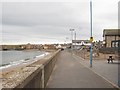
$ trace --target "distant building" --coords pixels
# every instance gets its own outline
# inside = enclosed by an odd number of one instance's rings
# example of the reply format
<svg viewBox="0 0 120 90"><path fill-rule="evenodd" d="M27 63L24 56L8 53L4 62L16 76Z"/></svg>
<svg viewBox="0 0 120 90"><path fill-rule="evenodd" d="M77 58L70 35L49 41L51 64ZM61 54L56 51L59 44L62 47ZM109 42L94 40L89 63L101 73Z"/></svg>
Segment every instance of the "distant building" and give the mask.
<svg viewBox="0 0 120 90"><path fill-rule="evenodd" d="M105 47L119 47L120 45L120 29L104 29L103 34L104 43Z"/></svg>
<svg viewBox="0 0 120 90"><path fill-rule="evenodd" d="M32 47L33 46L29 43L26 45L26 49L31 49Z"/></svg>
<svg viewBox="0 0 120 90"><path fill-rule="evenodd" d="M44 47L42 48L47 49L56 49L56 46L52 44L46 44L42 46Z"/></svg>
<svg viewBox="0 0 120 90"><path fill-rule="evenodd" d="M2 49L2 45L0 45L0 52Z"/></svg>
<svg viewBox="0 0 120 90"><path fill-rule="evenodd" d="M59 43L56 47L56 49L61 49L62 47Z"/></svg>
<svg viewBox="0 0 120 90"><path fill-rule="evenodd" d="M80 46L88 46L88 48L91 44L89 40L72 40L72 44L74 49L78 49L82 47Z"/></svg>

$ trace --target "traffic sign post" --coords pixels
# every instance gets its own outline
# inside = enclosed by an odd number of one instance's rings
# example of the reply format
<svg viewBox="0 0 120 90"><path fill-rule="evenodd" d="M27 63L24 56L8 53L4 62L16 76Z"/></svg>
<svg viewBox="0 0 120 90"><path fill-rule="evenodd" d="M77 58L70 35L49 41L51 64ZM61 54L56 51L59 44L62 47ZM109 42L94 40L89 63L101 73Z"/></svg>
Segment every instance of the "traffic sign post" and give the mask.
<svg viewBox="0 0 120 90"><path fill-rule="evenodd" d="M90 41L92 44L93 40L93 37L90 37Z"/></svg>
<svg viewBox="0 0 120 90"><path fill-rule="evenodd" d="M93 39L92 34L92 0L90 0L90 27L91 35L90 40L91 44L90 51L90 67L92 67L92 43Z"/></svg>

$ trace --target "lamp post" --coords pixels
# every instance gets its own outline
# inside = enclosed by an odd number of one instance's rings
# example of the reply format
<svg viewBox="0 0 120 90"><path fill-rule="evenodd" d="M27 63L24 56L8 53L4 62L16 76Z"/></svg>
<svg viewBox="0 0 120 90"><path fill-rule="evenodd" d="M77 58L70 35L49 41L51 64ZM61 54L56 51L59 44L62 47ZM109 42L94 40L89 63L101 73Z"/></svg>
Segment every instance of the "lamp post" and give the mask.
<svg viewBox="0 0 120 90"><path fill-rule="evenodd" d="M91 37L89 38L92 38L92 0L90 0L90 27ZM91 41L90 54L90 67L92 67L92 40L89 41Z"/></svg>
<svg viewBox="0 0 120 90"><path fill-rule="evenodd" d="M76 40L76 32L76 30L74 34L75 34L74 36L74 40Z"/></svg>
<svg viewBox="0 0 120 90"><path fill-rule="evenodd" d="M70 29L71 33L71 40L73 40L73 33L74 29Z"/></svg>
<svg viewBox="0 0 120 90"><path fill-rule="evenodd" d="M76 30L75 33L74 40L76 40ZM75 43L76 45L76 42Z"/></svg>
<svg viewBox="0 0 120 90"><path fill-rule="evenodd" d="M73 35L74 29L70 29L71 33L71 48L73 51L73 45L72 41L73 39Z"/></svg>

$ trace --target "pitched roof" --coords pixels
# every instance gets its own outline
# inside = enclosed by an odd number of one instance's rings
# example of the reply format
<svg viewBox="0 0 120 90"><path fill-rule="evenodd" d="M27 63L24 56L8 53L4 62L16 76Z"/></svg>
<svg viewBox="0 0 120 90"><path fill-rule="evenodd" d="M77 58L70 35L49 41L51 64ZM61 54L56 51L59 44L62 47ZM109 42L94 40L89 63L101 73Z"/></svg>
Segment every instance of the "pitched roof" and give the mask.
<svg viewBox="0 0 120 90"><path fill-rule="evenodd" d="M103 34L103 36L120 36L120 29L104 29Z"/></svg>

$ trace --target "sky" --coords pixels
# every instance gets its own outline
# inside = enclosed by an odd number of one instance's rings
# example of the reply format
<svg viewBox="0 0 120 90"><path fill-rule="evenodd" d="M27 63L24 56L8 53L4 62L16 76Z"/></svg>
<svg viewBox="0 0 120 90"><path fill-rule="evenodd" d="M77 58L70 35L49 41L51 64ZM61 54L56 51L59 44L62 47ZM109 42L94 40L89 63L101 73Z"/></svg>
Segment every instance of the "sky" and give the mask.
<svg viewBox="0 0 120 90"><path fill-rule="evenodd" d="M29 43L33 44L56 43L66 43L71 41L71 33L70 29L74 29L76 32L76 39L83 40L89 40L90 36L90 0L38 0L28 0L2 0L0 3L0 33L1 39L0 43L3 44L25 44ZM103 36L102 38L104 28L105 29L114 29L118 28L118 1L120 0L92 0L93 6L92 5L93 13L93 36L95 41L102 40L103 40Z"/></svg>

